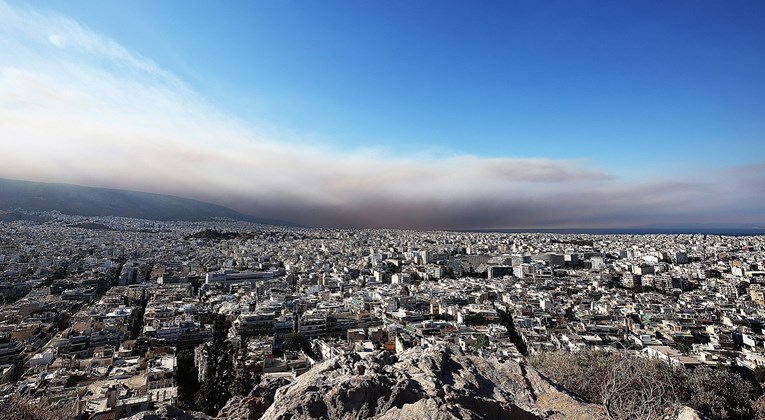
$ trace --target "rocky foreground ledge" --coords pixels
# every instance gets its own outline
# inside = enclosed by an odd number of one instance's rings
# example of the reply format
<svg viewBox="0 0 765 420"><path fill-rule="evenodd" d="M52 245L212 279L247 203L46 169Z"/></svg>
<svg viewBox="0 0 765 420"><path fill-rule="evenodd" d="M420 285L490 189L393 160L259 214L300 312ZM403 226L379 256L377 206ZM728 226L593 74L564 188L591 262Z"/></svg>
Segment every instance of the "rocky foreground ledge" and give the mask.
<svg viewBox="0 0 765 420"><path fill-rule="evenodd" d="M292 382L282 378L262 381L247 397L233 397L219 414L218 418L245 419L288 419L312 418L357 419L370 418L387 419L594 419L607 417L601 406L586 403L556 387L523 362L485 358L465 354L456 347L440 343L426 348L416 347L398 354L379 352L363 357L354 353L323 362Z"/></svg>

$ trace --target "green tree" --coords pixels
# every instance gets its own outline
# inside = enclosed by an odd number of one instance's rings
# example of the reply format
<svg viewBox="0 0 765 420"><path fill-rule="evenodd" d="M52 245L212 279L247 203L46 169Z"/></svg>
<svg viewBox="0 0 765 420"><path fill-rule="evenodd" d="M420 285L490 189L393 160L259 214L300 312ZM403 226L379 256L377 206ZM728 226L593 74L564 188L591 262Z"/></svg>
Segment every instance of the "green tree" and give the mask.
<svg viewBox="0 0 765 420"><path fill-rule="evenodd" d="M197 410L195 396L200 389L200 385L198 379L198 371L194 363L194 353L190 350L182 350L176 355L177 369L176 377L178 386L177 406L182 409L187 410Z"/></svg>
<svg viewBox="0 0 765 420"><path fill-rule="evenodd" d="M683 388L687 396L688 405L710 418L715 419L744 419L752 417L751 402L755 395L755 390L751 383L743 379L740 375L725 368L713 368L705 366L700 366L693 370L683 371L681 376Z"/></svg>
<svg viewBox="0 0 765 420"><path fill-rule="evenodd" d="M283 346L285 350L295 351L299 351L308 347L308 341L302 333L297 332L293 332L286 335Z"/></svg>
<svg viewBox="0 0 765 420"><path fill-rule="evenodd" d="M481 349L487 348L490 344L489 337L485 334L479 334L478 336L477 334L475 341L472 345L476 348Z"/></svg>
<svg viewBox="0 0 765 420"><path fill-rule="evenodd" d="M527 346L520 335L517 331L514 324L512 316L510 313L499 309L497 309L497 312L500 317L500 321L502 325L506 327L509 336L511 340L521 354L526 355L528 354L528 350Z"/></svg>
<svg viewBox="0 0 765 420"><path fill-rule="evenodd" d="M231 387L232 394L242 396L247 396L254 386L253 371L251 364L248 367L247 349L246 340L244 344L238 351L237 364L235 371L235 375Z"/></svg>
<svg viewBox="0 0 765 420"><path fill-rule="evenodd" d="M216 314L214 318L213 329L213 342L206 345L206 369L203 383L197 395L197 406L207 414L213 416L217 414L231 396L230 389L232 373L230 354L230 343L226 340L227 322L224 315Z"/></svg>
<svg viewBox="0 0 765 420"><path fill-rule="evenodd" d="M765 367L761 366L757 366L754 371L754 374L756 379L760 384L765 383Z"/></svg>

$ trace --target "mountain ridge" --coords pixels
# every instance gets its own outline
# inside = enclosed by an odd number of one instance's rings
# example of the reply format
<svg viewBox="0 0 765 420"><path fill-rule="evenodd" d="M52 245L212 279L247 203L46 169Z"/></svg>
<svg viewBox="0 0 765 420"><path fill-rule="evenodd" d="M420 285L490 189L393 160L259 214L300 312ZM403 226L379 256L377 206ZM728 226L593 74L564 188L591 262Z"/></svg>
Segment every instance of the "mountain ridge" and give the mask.
<svg viewBox="0 0 765 420"><path fill-rule="evenodd" d="M256 223L284 226L299 226L291 222L246 215L226 207L198 200L168 195L118 189L91 187L62 183L48 183L0 178L0 210L55 211L70 215L91 216L114 216L163 221L206 221L218 218L228 218Z"/></svg>

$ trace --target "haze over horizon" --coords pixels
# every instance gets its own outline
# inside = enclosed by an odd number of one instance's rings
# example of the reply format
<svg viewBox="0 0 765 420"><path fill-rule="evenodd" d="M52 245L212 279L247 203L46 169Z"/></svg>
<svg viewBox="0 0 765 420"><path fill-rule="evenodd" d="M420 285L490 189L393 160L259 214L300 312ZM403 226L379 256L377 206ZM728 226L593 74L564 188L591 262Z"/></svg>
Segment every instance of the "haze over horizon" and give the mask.
<svg viewBox="0 0 765 420"><path fill-rule="evenodd" d="M0 178L66 183L168 194L224 205L242 213L324 227L386 227L432 229L527 228L601 228L680 223L765 223L765 77L761 76L765 58L765 2L715 2L501 2L473 5L457 2L257 2L211 3L54 1L0 3Z"/></svg>

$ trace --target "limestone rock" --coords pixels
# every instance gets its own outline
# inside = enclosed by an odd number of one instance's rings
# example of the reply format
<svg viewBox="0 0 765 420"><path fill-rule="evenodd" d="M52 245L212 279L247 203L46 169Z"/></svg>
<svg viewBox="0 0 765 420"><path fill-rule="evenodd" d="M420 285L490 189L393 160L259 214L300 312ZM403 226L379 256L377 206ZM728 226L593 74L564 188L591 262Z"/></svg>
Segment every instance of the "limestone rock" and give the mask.
<svg viewBox="0 0 765 420"><path fill-rule="evenodd" d="M236 396L231 398L218 414L217 418L225 418L241 420L252 420L261 418L267 408L273 404L276 392L282 387L291 384L292 380L285 377L271 377L267 376L258 384L253 389L246 397L242 397Z"/></svg>
<svg viewBox="0 0 765 420"><path fill-rule="evenodd" d="M444 343L425 348L416 347L399 354L380 352L364 358L353 352L321 363L290 384L285 384L276 391L272 385L268 392L254 390L247 398L230 401L221 412L221 417L249 419L259 418L261 414L263 419L298 419L313 418L354 419L378 418L385 419L542 419L595 419L607 417L601 406L583 402L554 386L523 362L485 358L464 354L457 348ZM263 412L264 403L271 405Z"/></svg>

